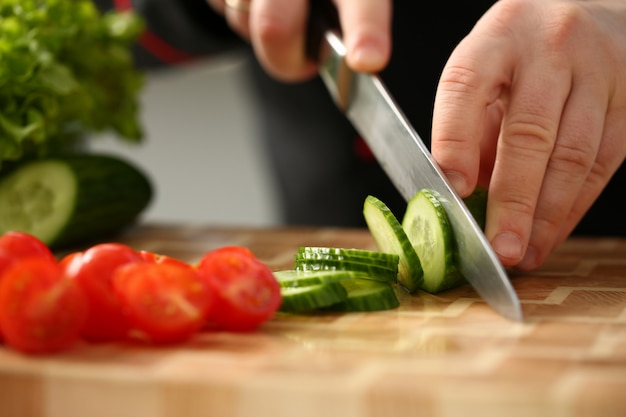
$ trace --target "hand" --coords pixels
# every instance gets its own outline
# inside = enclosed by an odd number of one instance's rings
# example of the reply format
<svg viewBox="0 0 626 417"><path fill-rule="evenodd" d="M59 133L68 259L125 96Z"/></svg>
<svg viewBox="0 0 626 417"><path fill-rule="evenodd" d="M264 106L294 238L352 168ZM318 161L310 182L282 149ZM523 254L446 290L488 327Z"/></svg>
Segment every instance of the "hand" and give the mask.
<svg viewBox="0 0 626 417"><path fill-rule="evenodd" d="M468 195L477 183L489 187L488 218L485 232L504 265L527 269L538 267L553 249L565 239L588 210L625 158L626 152L626 0L577 1L573 0L500 0L488 11L452 54L442 73L435 102L432 138L432 153L461 196Z"/></svg>
<svg viewBox="0 0 626 417"><path fill-rule="evenodd" d="M223 13L230 26L245 39L249 40L260 63L269 74L280 80L291 82L304 80L317 74L317 66L307 58L304 50L309 0L206 0L216 11ZM334 0L339 13L345 43L348 50L347 62L354 70L366 72L376 72L381 70L389 60L391 45L390 31L391 13L391 2L386 0Z"/></svg>

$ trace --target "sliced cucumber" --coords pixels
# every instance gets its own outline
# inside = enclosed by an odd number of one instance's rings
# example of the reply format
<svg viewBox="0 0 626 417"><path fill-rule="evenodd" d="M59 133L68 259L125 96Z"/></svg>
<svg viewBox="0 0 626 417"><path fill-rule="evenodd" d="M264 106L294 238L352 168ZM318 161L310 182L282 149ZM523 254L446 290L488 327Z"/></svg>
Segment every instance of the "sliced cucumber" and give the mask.
<svg viewBox="0 0 626 417"><path fill-rule="evenodd" d="M398 269L399 255L395 254L359 249L349 249L330 247L308 247L299 247L296 257L302 259L322 259L354 261L375 265L392 269Z"/></svg>
<svg viewBox="0 0 626 417"><path fill-rule="evenodd" d="M344 260L320 259L301 259L296 256L294 264L294 269L304 271L342 270L359 272L370 279L391 283L397 283L398 275L398 265L394 268L389 268L361 262Z"/></svg>
<svg viewBox="0 0 626 417"><path fill-rule="evenodd" d="M284 287L281 288L282 303L279 309L280 311L293 313L313 311L341 302L347 298L347 291L340 281L326 281L315 284Z"/></svg>
<svg viewBox="0 0 626 417"><path fill-rule="evenodd" d="M426 189L421 189L409 202L403 219L402 226L420 259L424 274L421 289L431 293L435 293L463 284L464 280L456 265L456 245L452 230L445 209L433 191Z"/></svg>
<svg viewBox="0 0 626 417"><path fill-rule="evenodd" d="M396 307L400 304L392 284L371 279L359 272L339 270L301 271L295 270L283 270L273 272L281 286L282 304L280 310L284 312L298 313L302 312L325 311L345 312L356 311L372 311L383 310Z"/></svg>
<svg viewBox="0 0 626 417"><path fill-rule="evenodd" d="M278 282L281 287L298 287L314 285L331 281L337 282L345 279L349 279L366 276L364 274L356 271L340 270L325 270L321 271L301 270L280 270L273 273Z"/></svg>
<svg viewBox="0 0 626 417"><path fill-rule="evenodd" d="M395 254L399 256L398 271L398 282L411 293L418 289L423 281L423 271L420 259L402 226L395 216L383 202L374 196L368 196L365 201L363 212L368 228L381 252Z"/></svg>
<svg viewBox="0 0 626 417"><path fill-rule="evenodd" d="M387 283L364 279L357 279L343 280L341 283L347 292L347 298L341 302L331 305L324 309L327 311L358 312L364 312L385 310L395 308L399 306L399 301L392 285Z"/></svg>
<svg viewBox="0 0 626 417"><path fill-rule="evenodd" d="M37 237L53 248L75 244L85 240L95 240L117 232L134 222L139 214L147 207L152 197L152 186L145 174L132 164L114 156L90 154L82 154L36 160L22 164L0 179L0 233L12 230L24 231Z"/></svg>

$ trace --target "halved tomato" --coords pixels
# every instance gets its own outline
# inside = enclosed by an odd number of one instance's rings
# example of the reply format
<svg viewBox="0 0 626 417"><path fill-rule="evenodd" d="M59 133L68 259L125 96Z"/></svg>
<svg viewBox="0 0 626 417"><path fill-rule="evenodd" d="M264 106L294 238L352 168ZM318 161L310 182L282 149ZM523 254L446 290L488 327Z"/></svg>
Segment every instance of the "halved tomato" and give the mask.
<svg viewBox="0 0 626 417"><path fill-rule="evenodd" d="M226 246L209 252L203 256L197 266L200 276L213 290L217 297L215 305L209 317L208 325L217 329L233 331L251 331L273 316L280 306L281 302L281 292L280 287L270 268L255 257L248 248L236 246Z"/></svg>
<svg viewBox="0 0 626 417"><path fill-rule="evenodd" d="M66 278L56 260L39 257L30 257L13 263L5 272L0 285L0 324L6 343L10 346L23 352L36 354L54 352L66 349L79 339L80 332L86 322L87 312L87 303L84 295L74 280Z"/></svg>
<svg viewBox="0 0 626 417"><path fill-rule="evenodd" d="M208 313L211 309L215 298L213 292L199 277L197 271L190 266L173 263L158 263L145 262L127 265L118 269L113 278L114 291L123 303L125 314L135 334L149 342L159 344L169 344L183 341L188 339L204 326Z"/></svg>

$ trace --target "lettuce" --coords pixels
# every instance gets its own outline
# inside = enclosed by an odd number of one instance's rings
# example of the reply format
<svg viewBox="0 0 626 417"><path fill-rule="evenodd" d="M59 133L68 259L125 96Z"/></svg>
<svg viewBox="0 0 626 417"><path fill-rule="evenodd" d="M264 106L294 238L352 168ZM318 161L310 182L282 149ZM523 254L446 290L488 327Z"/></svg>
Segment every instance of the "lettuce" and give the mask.
<svg viewBox="0 0 626 417"><path fill-rule="evenodd" d="M111 131L121 139L139 143L144 134L139 119L139 95L144 83L144 75L135 67L131 49L144 27L142 19L131 12L118 12L100 13L90 0L0 0L0 166L7 161L18 161L23 158L53 154L75 149L90 134Z"/></svg>

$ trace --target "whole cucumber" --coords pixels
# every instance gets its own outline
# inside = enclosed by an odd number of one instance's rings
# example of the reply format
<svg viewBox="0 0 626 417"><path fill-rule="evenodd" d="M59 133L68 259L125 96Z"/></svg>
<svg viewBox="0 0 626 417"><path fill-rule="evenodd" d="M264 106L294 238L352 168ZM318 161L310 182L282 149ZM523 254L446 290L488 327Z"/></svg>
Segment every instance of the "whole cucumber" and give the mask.
<svg viewBox="0 0 626 417"><path fill-rule="evenodd" d="M0 178L0 234L13 229L26 232L37 237L53 249L79 244L85 241L95 241L115 234L134 223L153 198L153 187L147 175L132 163L117 156L90 153L47 157L22 163Z"/></svg>

